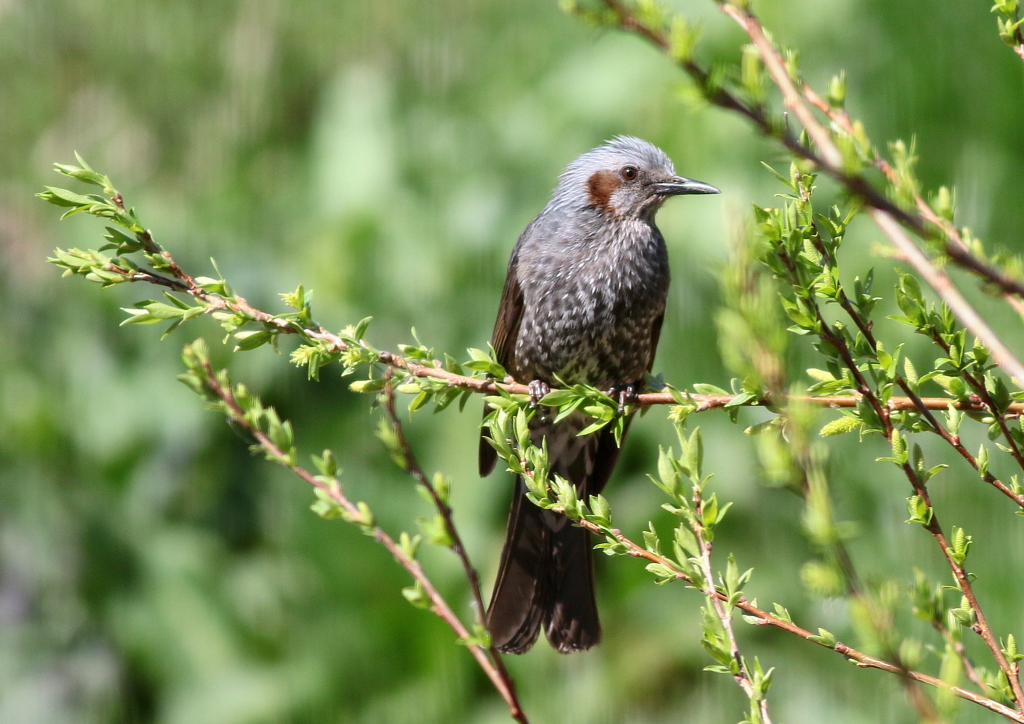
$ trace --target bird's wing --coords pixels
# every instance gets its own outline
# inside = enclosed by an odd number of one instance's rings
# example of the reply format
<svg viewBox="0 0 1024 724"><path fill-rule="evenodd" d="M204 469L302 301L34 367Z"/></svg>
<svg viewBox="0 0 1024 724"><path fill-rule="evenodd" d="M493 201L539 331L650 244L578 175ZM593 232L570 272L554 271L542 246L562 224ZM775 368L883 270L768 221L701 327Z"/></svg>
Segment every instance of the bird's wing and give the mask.
<svg viewBox="0 0 1024 724"><path fill-rule="evenodd" d="M495 351L497 360L511 375L515 376L515 350L524 308L523 294L518 278L518 252L524 240L530 233L536 223L534 220L522 233L513 251L508 267L506 279L492 337L491 344ZM483 478L492 471L496 461L496 453L488 441L485 433L481 431L478 456L479 472ZM489 409L485 403L484 415L488 415Z"/></svg>
<svg viewBox="0 0 1024 724"><path fill-rule="evenodd" d="M660 340L660 336L664 319L664 309L653 323L651 332L650 355L647 366L647 371L651 373L658 345Z"/></svg>
<svg viewBox="0 0 1024 724"><path fill-rule="evenodd" d="M514 256L510 262L491 342L496 353L497 361L513 375L515 349L524 308L524 302L523 293L518 280L518 256Z"/></svg>

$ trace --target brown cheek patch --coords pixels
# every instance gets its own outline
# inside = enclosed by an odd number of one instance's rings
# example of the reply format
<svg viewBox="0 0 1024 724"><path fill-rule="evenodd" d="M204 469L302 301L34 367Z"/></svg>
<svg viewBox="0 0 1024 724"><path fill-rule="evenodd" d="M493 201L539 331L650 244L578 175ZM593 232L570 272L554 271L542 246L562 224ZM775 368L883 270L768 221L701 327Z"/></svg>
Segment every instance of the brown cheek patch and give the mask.
<svg viewBox="0 0 1024 724"><path fill-rule="evenodd" d="M620 184L619 178L615 173L608 171L599 171L590 176L587 182L587 187L592 204L597 207L606 210L611 210L610 203L610 197Z"/></svg>

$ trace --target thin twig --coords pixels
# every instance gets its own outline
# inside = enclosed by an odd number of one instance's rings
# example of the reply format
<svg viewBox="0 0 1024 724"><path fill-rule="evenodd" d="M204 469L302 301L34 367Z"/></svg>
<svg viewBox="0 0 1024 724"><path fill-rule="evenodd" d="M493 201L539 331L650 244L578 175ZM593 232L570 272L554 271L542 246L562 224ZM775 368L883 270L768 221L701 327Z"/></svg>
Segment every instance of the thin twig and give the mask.
<svg viewBox="0 0 1024 724"><path fill-rule="evenodd" d="M988 409L999 428L1006 442L1011 454L1018 463L1022 470L1024 470L1024 457L1006 422L1005 417L1001 413L996 402L986 387L984 380L965 370L961 372L964 379L971 387L978 398ZM935 343L948 354L951 350L950 346L937 331L933 326L930 335ZM978 467L975 461L974 467Z"/></svg>
<svg viewBox="0 0 1024 724"><path fill-rule="evenodd" d="M902 467L915 492L932 512L931 520L923 526L931 533L940 547L959 587L974 613L976 622L971 628L981 636L990 649L997 664L1007 677L1012 693L1012 697L1019 710L1024 700L1024 695L1016 668L1008 662L999 643L995 637L973 590L970 576L964 567L953 558L950 543L943 530L934 511L927 488L920 480L916 472L909 463L904 463Z"/></svg>
<svg viewBox="0 0 1024 724"><path fill-rule="evenodd" d="M348 350L348 345L337 335L316 324L304 325L292 320L279 318L252 306L243 298L236 295L230 299L213 292L147 270L135 270L128 273L111 264L106 270L121 274L129 281L147 282L186 294L202 301L206 306L205 313L228 311L238 313L256 322L271 326L285 334L294 334L326 342L330 352L342 353ZM529 386L514 382L510 377L503 381L461 375L445 370L441 361L435 359L430 363L421 363L387 351L377 351L378 361L385 365L402 370L414 377L433 379L460 388L483 394L500 394L501 390L513 394L529 395ZM968 412L986 412L985 404L967 399L958 400L944 397L919 398L925 407L932 410L946 410L951 403L956 409ZM685 398L697 404L696 413L727 407L736 399L738 395L712 395L684 393ZM834 408L856 408L859 398L855 396L809 396L798 398L811 404ZM634 404L640 407L662 404L678 404L678 400L669 392L641 393ZM917 409L918 404L910 398L893 397L885 405L892 411ZM1024 402L1013 402L1005 412L1012 417L1024 414ZM745 402L745 406L773 406L777 403L770 397Z"/></svg>
<svg viewBox="0 0 1024 724"><path fill-rule="evenodd" d="M844 574L848 596L860 603L869 614L870 624L884 645L883 652L899 670L899 677L911 703L918 712L922 721L932 723L940 721L934 705L911 676L908 668L903 661L898 648L892 645L886 633L892 626L891 620L887 626L870 613L875 607L874 601L864 590L848 549L840 535L833 535L827 544ZM832 509L827 480L823 467L812 454L803 433L790 430L789 444L796 452L794 458L800 470L802 492L809 507L811 503L810 497L813 493L822 496L831 519Z"/></svg>
<svg viewBox="0 0 1024 724"><path fill-rule="evenodd" d="M956 636L940 619L932 620L932 625L942 636L952 648L959 658L963 666L966 676L980 689L983 694L988 694L989 688L981 678L972 663L966 652L965 646L959 636Z"/></svg>
<svg viewBox="0 0 1024 724"><path fill-rule="evenodd" d="M732 613L725 606L715 587L714 574L711 563L712 543L705 534L703 523L703 503L699 486L695 485L693 491L694 512L692 529L699 546L701 567L706 585L702 592L709 600L728 638L729 652L737 667L733 677L752 703L756 701L761 718L765 724L772 724L768 709L767 700L757 692L739 650L732 624Z"/></svg>
<svg viewBox="0 0 1024 724"><path fill-rule="evenodd" d="M477 624L481 627L485 627L485 607L478 573L469 558L468 552L455 525L453 511L431 480L423 471L405 434L403 426L395 408L395 398L389 369L383 396L384 407L403 453L404 461L403 470L428 492L434 505L444 522L446 532L451 541L449 548L459 557L473 597L473 606ZM501 653L491 644L487 650L497 672L502 679L516 709L522 712L522 708L517 698L515 685L504 664Z"/></svg>
<svg viewBox="0 0 1024 724"><path fill-rule="evenodd" d="M994 358L1016 381L1019 386L1024 387L1024 367L987 325L961 294L948 276L937 268L909 237L889 209L876 206L869 200L871 216L905 258L946 303L965 326L992 351ZM765 35L762 27L754 15L727 3L720 3L720 7L744 29L758 50L772 79L782 91L786 103L795 113L823 155L823 170L842 171L842 155L832 139L831 133L814 116L805 98L797 89L775 49Z"/></svg>
<svg viewBox="0 0 1024 724"><path fill-rule="evenodd" d="M904 257L943 300L960 320L992 353L995 360L1014 380L1019 387L1024 387L1024 366L970 305L955 286L949 276L938 269L909 237L904 230L888 213L872 208L869 213L881 229L890 239Z"/></svg>
<svg viewBox="0 0 1024 724"><path fill-rule="evenodd" d="M822 155L824 166L838 170L842 168L843 162L842 154L832 141L828 130L819 124L811 111L804 102L802 95L798 91L783 62L767 38L761 25L749 11L742 10L726 2L719 2L719 7L742 27L758 50L766 68L781 91L785 105L795 114Z"/></svg>
<svg viewBox="0 0 1024 724"><path fill-rule="evenodd" d="M774 122L762 105L750 106L717 83L713 88L708 85L709 73L691 60L681 62L680 66L704 88L708 88L708 101L722 108L736 112L746 117L766 136L774 138L799 157L809 161L867 203L876 222L902 252L902 248L890 231L901 224L923 238L930 236L930 222L903 209L877 190L862 175L847 172L842 163L842 156L825 127L819 123L805 103L755 16L747 10L720 0L716 0L718 6L744 29L761 52L765 64L777 86L783 91L784 99L801 121L820 152L804 146L788 127ZM1006 292L1019 295L1024 294L1024 284L1008 278L1001 272L988 266L957 244L947 244L947 252L952 259ZM620 27L638 33L666 52L670 46L664 31L646 25L619 0L604 0L606 6L614 12ZM945 276L944 288L952 288L959 300L954 309L963 324L987 345L991 339L979 317ZM1024 368L1004 346L995 359L1024 387ZM1015 308L1024 309L1024 304L1015 304ZM936 289L942 296L944 290ZM913 243L903 234L908 243Z"/></svg>
<svg viewBox="0 0 1024 724"><path fill-rule="evenodd" d="M755 606L744 596L735 605L746 614L757 619L757 624L771 626L835 651L863 668L872 668L896 674L904 673L914 680L936 688L949 691L958 697L972 702L1001 715L1012 721L1024 724L1024 715L994 700L957 686L951 686L941 680L914 670L903 669L890 662L868 655L840 642L831 646L821 641L819 636L789 621L784 620ZM628 555L662 565L674 571L677 579L693 585L693 581L678 569L670 559L651 552L632 541L617 528L605 529L583 518L577 524L598 535L605 536L609 535L626 547ZM725 594L716 590L713 595L720 600L728 600ZM554 510L562 512L557 506Z"/></svg>
<svg viewBox="0 0 1024 724"><path fill-rule="evenodd" d="M942 425L929 407L913 388L902 374L897 373L894 380L906 394L917 410L928 423L932 432L940 436L980 474L981 467L975 456L964 447L958 435L954 435ZM974 390L979 400L998 421L1001 429L1015 457L1024 469L1024 459L1021 455L1007 425L1003 415L981 381L966 372L965 377ZM861 332L871 349L877 350L879 346L873 332L872 325L859 311L846 294L845 289L838 285L838 298L839 304ZM1024 508L1024 494L1018 494L987 470L981 477L986 482L1014 501L1020 507ZM816 234L813 240L815 247L825 260L834 265L835 259ZM951 350L938 334L932 334L933 339L948 354Z"/></svg>
<svg viewBox="0 0 1024 724"><path fill-rule="evenodd" d="M1018 298L1024 295L1024 284L1007 276L998 269L987 265L970 253L968 246L954 227L935 213L919 194L914 197L921 216L915 218L901 208L895 214L892 203L878 204L876 194L864 195L862 187L866 182L859 176L852 176L844 171L842 156L830 133L815 117L805 101L809 101L820 108L820 98L816 96L817 104L806 94L807 84L798 90L757 18L747 9L742 10L726 2L718 2L720 8L743 28L757 48L772 78L783 93L784 101L795 113L822 154L825 165L819 164L828 174L843 182L845 177L847 186L862 196L875 211L886 214L922 237L928 237L928 224L932 224L953 243L945 243L945 251L954 262L1001 289L1019 313L1024 312L1024 302ZM899 180L895 169L883 161L879 166L895 186ZM843 130L854 135L853 123L847 123Z"/></svg>
<svg viewBox="0 0 1024 724"><path fill-rule="evenodd" d="M913 197L921 219L937 228L947 240L944 252L959 265L982 280L999 288L1003 297L1020 315L1024 316L1024 283L1010 277L997 268L986 265L972 255L969 246L954 224L941 216L931 207L920 193L914 192ZM833 107L816 93L806 82L801 89L806 100L822 112L845 133L852 137L857 133L853 122L845 109ZM875 151L870 161L894 187L900 184L899 172Z"/></svg>
<svg viewBox="0 0 1024 724"><path fill-rule="evenodd" d="M398 563L405 568L421 587L432 604L431 611L447 623L466 646L506 703L513 719L523 724L528 724L528 719L519 704L507 673L503 676L488 654L488 650L473 642L471 633L435 587L418 562L412 558L379 526L372 526L372 537L389 551ZM285 454L270 438L266 433L251 424L230 388L221 384L215 372L207 361L202 364L206 373L206 382L212 392L225 403L233 422L247 430L270 456L279 461L287 460ZM301 466L281 462L297 476L332 499L351 517L358 520L363 515L358 506L346 497L339 486L327 485Z"/></svg>
<svg viewBox="0 0 1024 724"><path fill-rule="evenodd" d="M1009 681L1014 701L1019 709L1024 703L1024 695L1015 666L1011 666L992 632L971 586L969 576L961 563L954 559L950 545L931 504L930 497L924 482L910 462L903 462L900 466L916 493L932 512L930 520L923 525L937 542L960 588L974 613L976 622L973 628L986 642L997 664ZM872 408L881 424L884 436L891 444L897 433L888 410L883 404L858 367L854 352L843 337L836 333L827 323L818 304L810 300L810 306L817 318L817 334L821 340L835 349L856 382L857 390ZM788 282L799 289L801 282L795 263L785 252L780 252L780 256L790 276ZM873 339L869 326L848 303L846 308L862 333ZM895 229L918 255L925 256L906 236L902 228L893 221ZM937 432L947 432L915 399L915 406L928 415ZM903 387L913 399L917 397L912 389L904 382ZM925 266L935 271L928 262ZM872 213L883 213L873 209ZM957 439L954 446L960 446Z"/></svg>

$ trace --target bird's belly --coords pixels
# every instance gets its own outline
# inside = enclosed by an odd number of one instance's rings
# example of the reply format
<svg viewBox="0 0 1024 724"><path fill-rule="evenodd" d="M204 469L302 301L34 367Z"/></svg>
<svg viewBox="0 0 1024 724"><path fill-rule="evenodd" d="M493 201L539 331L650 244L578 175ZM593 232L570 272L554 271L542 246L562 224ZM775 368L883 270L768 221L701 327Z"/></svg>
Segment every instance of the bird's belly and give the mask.
<svg viewBox="0 0 1024 724"><path fill-rule="evenodd" d="M616 299L560 297L552 294L535 306L532 313L524 315L516 348L519 376L525 380L540 379L557 385L559 380L569 384L585 383L602 389L643 379L650 359L652 326L665 306L662 300L644 299L631 302Z"/></svg>

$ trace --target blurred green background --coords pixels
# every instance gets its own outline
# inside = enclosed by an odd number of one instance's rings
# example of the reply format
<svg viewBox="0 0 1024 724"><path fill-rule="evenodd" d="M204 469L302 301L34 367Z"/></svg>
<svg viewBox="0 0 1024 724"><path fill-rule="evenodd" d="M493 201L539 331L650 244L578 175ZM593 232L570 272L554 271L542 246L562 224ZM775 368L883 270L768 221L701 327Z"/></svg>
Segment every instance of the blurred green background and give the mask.
<svg viewBox="0 0 1024 724"><path fill-rule="evenodd" d="M766 206L779 188L757 162L783 158L732 116L686 102L685 82L669 63L636 38L591 30L558 11L555 2L248 0L0 0L0 561L0 723L501 722L508 714L470 657L440 621L403 601L406 574L356 529L311 514L311 492L281 470L248 454L245 444L178 382L180 346L200 334L215 343L222 331L206 318L160 342L156 327L118 328L123 307L150 296L151 290L64 281L44 260L54 246L97 246L101 225L80 217L58 225L56 210L31 197L76 150L113 180L185 268L209 275L211 255L239 292L257 306L282 311L277 294L301 283L315 290L314 313L331 329L374 315L369 339L385 349L409 340L412 325L426 344L457 355L488 340L510 249L520 230L541 209L561 167L581 152L618 133L639 135L665 148L681 173L717 184L725 194L670 202L659 218L670 248L674 284L656 368L677 384L728 383L715 342L716 272L726 258L730 229L754 201ZM849 105L877 142L916 134L926 184L956 183L960 219L986 240L1024 251L1024 69L998 38L987 1L779 0L757 8L778 39L801 49L805 71L818 84L843 67L849 75ZM593 652L560 658L544 644L509 663L534 722L735 722L745 703L732 680L701 671L711 661L700 647L699 595L680 586L656 587L637 561L600 559L598 574L606 642ZM799 622L857 644L843 601L815 599L800 588L799 567L815 555L801 531L799 499L760 483L751 441L721 415L701 417L719 496L737 502L715 545L756 570L747 594L787 605ZM350 496L368 501L391 532L410 528L427 507L379 449L366 399L350 392L334 367L313 384L284 357L265 348L230 360L232 371L295 422L301 450L336 449ZM744 651L778 668L771 699L776 722L914 722L895 676L855 669L830 651L737 621ZM925 533L904 524L906 482L872 460L886 452L878 440L832 442L833 487L841 517L860 523L852 551L864 577L909 582L915 564L945 582L939 553ZM940 515L973 533L978 592L997 632L1024 634L1024 535L1012 509L943 449L927 448L954 465L933 486ZM510 489L508 476L475 476L477 401L464 412L420 413L408 428L425 467L452 475L457 522L488 587L497 565ZM618 525L636 536L649 519L668 526L659 492L643 478L671 431L660 410L635 425L609 494ZM702 58L733 61L743 38L709 1L675 2L703 24ZM878 262L878 291L891 292L891 263L870 257L876 230L861 219L843 251L850 277ZM467 593L457 563L446 551L426 550L424 563L447 596L468 614ZM995 303L980 298L981 310L1019 346L1018 325ZM920 370L935 356L920 340L905 340ZM908 613L898 621L903 633L937 643ZM893 345L907 336L883 315L877 329ZM996 717L968 704L959 721L994 721ZM921 667L936 673L939 659L926 652ZM972 639L967 649L983 664L986 651Z"/></svg>

